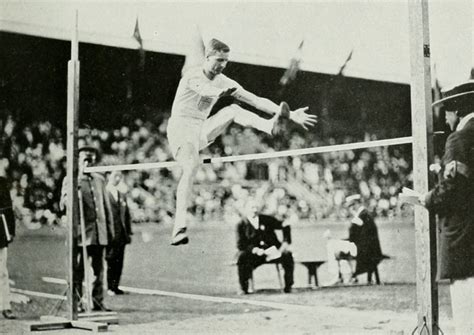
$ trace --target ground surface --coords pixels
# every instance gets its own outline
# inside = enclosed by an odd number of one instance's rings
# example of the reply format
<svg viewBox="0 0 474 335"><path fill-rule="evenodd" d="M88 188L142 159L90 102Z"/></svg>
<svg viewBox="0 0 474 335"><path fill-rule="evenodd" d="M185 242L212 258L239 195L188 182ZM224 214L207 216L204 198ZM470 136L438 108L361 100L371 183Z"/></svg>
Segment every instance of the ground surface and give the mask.
<svg viewBox="0 0 474 335"><path fill-rule="evenodd" d="M256 294L244 296L236 296L238 290L236 268L231 265L235 254L235 233L233 227L216 224L201 224L190 228L191 243L187 246L173 248L168 244L170 228L153 225L144 225L136 228L132 244L128 247L122 283L123 287L148 289L147 294L134 293L106 298L106 305L119 313L120 326L110 326L110 332L121 334L191 334L260 334L264 333L295 334L411 334L416 325L416 302L414 228L409 222L379 222L379 231L383 252L393 257L378 267L385 286L366 286L364 276L359 277L362 285L313 289L308 288L306 268L298 264L295 269L295 288L293 294L280 293L275 268L266 264L255 271ZM66 255L64 231L45 229L23 233L20 228L20 234L9 250L9 269L16 288L59 294L64 294L64 286L42 282L42 276L66 278ZM345 237L346 227L340 224L324 223L320 224L301 224L293 228L293 248L296 260L325 259L325 243L321 234L329 227L335 237ZM56 300L34 297L28 305L14 304L14 310L20 317L19 321L0 320L0 333L22 333L29 323L38 320L39 316L54 313L58 305ZM440 285L440 326L446 335L452 332L449 304L449 292L446 285ZM320 282L328 280L324 264L318 271ZM53 334L63 333L67 334L86 333L76 330L45 332Z"/></svg>

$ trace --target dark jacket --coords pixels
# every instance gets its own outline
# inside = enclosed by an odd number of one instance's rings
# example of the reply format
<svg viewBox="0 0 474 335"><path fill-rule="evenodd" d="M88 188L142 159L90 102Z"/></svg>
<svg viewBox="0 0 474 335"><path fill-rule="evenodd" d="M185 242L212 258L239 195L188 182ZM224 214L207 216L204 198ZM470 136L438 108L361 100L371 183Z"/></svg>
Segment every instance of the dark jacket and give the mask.
<svg viewBox="0 0 474 335"><path fill-rule="evenodd" d="M10 187L8 182L6 178L0 176L0 248L7 247L12 240L15 235L15 219L13 210L12 205L12 201L10 195Z"/></svg>
<svg viewBox="0 0 474 335"><path fill-rule="evenodd" d="M264 215L259 215L259 228L255 229L247 219L242 220L237 226L237 247L239 251L246 251L251 252L254 247L258 247L264 249L274 246L280 249L281 243L274 230L282 230L283 234L283 241L291 245L291 228L289 225L285 226L282 222L270 216Z"/></svg>
<svg viewBox="0 0 474 335"><path fill-rule="evenodd" d="M114 226L114 239L112 240L112 244L117 245L122 245L127 244L131 242L131 237L132 233L131 226L131 218L127 202L126 194L122 193L118 190L118 196L116 200L113 195L110 191L107 191L112 210Z"/></svg>
<svg viewBox="0 0 474 335"><path fill-rule="evenodd" d="M445 147L445 152L442 162L444 168L453 166L453 161L460 162L470 170L470 175L467 176L454 169L448 177L441 180L436 187L429 192L425 199L427 208L438 215L439 250L438 261L438 279L458 279L474 276L474 166L474 119L471 119L462 130L453 132L448 138Z"/></svg>
<svg viewBox="0 0 474 335"><path fill-rule="evenodd" d="M378 230L372 217L366 209L364 209L359 213L358 217L364 224L359 225L352 223L349 229L349 241L353 242L357 247L356 268L355 275L373 271L374 269L383 258L383 256L378 235Z"/></svg>
<svg viewBox="0 0 474 335"><path fill-rule="evenodd" d="M81 191L83 203L84 216L86 236L86 245L98 245L107 246L113 239L113 235L114 231L112 209L105 187L105 180L103 176L96 173L82 176L79 181L79 186ZM67 188L66 177L63 181L61 204L65 202ZM80 224L78 221L76 233L78 238L79 244L81 244Z"/></svg>

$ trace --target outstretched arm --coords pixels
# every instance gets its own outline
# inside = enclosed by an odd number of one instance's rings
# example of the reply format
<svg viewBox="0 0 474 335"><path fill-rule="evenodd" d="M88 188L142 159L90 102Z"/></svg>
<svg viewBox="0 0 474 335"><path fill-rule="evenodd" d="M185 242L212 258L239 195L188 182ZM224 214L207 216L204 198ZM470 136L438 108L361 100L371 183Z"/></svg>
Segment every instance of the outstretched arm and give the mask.
<svg viewBox="0 0 474 335"><path fill-rule="evenodd" d="M238 88L232 95L237 99L254 107L261 111L272 115L281 113L281 107L270 100L269 99L260 97L242 88ZM317 117L316 115L305 113L310 108L306 107L303 107L290 112L289 119L295 123L300 125L306 130L308 130L308 126L314 126L317 122Z"/></svg>
<svg viewBox="0 0 474 335"><path fill-rule="evenodd" d="M271 115L280 113L280 107L269 99L260 97L242 88L238 88L232 95L237 99L258 109L259 110Z"/></svg>

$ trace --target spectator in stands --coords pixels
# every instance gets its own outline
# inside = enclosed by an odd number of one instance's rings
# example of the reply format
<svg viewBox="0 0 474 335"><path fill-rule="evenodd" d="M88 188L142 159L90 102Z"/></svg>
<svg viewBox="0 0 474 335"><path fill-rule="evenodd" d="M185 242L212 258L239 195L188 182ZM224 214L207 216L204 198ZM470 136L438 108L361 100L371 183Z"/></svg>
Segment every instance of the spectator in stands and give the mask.
<svg viewBox="0 0 474 335"><path fill-rule="evenodd" d="M9 319L16 319L16 318L11 309L9 276L7 266L7 255L8 245L12 242L15 235L15 220L10 193L10 186L6 176L5 165L8 161L4 159L0 161L0 309L4 318Z"/></svg>
<svg viewBox="0 0 474 335"><path fill-rule="evenodd" d="M367 210L380 216L403 215L395 194L404 186L411 186L410 146L398 146L386 148L371 148L352 151L303 156L292 159L286 158L255 164L243 162L198 167L197 179L208 185L205 190L193 190L203 196L194 199L193 207L205 218L211 220L220 219L232 205L232 200L224 195L230 193L230 185L237 183L244 184L253 176L262 179L259 183L266 183L266 169L270 181L286 183L285 189L298 199L292 199L293 205L299 206L299 212L302 218L337 218L346 216L346 209L339 207L340 195L358 192L367 200ZM22 223L29 227L39 227L41 223L53 224L58 222L56 215L60 198L61 183L65 174L64 137L60 129L47 122L35 121L20 125L15 118L8 115L0 125L2 129L0 150L4 157L10 157L10 175L16 194L11 197L22 216ZM149 161L166 161L172 158L165 136L167 118L160 123L136 119L129 128L113 129L93 129L88 132L89 139L100 144L104 158L112 157L121 164ZM130 188L130 205L133 222L168 222L176 209L174 196L179 175L166 169L155 173L136 171L126 174L124 181ZM274 138L270 146L256 131L233 124L222 138L210 147L208 153L234 155L255 152L266 152L276 148ZM285 139L293 149L338 143L335 139L316 140L313 133L305 133L304 138L289 125ZM48 203L38 210L32 207L32 192L37 197L36 189L39 184L48 196ZM168 110L155 110L152 115L168 115ZM362 138L346 137L343 142L354 142ZM226 192L217 191L221 182ZM304 195L308 190L314 194L310 197ZM221 201L222 207L211 203ZM368 133L366 140L375 139ZM208 200L208 193L212 194L212 199Z"/></svg>
<svg viewBox="0 0 474 335"><path fill-rule="evenodd" d="M121 295L125 293L119 287L120 280L122 273L124 261L125 246L131 242L132 229L131 228L131 217L127 202L127 194L119 187L122 180L122 173L119 171L112 171L109 176L106 188L112 210L113 218L114 236L113 240L108 243L106 255L107 266L107 273L108 295Z"/></svg>
<svg viewBox="0 0 474 335"><path fill-rule="evenodd" d="M359 193L346 198L346 205L353 216L349 230L349 236L347 240L335 240L329 239L327 248L328 252L328 268L333 277L327 285L333 285L344 280L343 276L346 272L344 268L348 269L351 276L348 282L356 282L359 274L368 273L368 283L371 283L373 273L375 273L377 283L380 283L378 276L377 267L378 263L383 259L378 234L378 230L372 217L363 205ZM354 273L350 262L353 258L356 262L356 268ZM329 238L330 236L327 232L325 237Z"/></svg>
<svg viewBox="0 0 474 335"><path fill-rule="evenodd" d="M445 151L442 161L444 171L438 184L429 192L420 197L421 204L425 205L429 210L438 215L439 243L438 272L437 276L439 280L450 279L451 303L456 334L474 334L474 232L474 216L472 212L474 205L474 81L472 80L443 92L443 98L434 104L444 105L446 112L446 122L453 132L448 138L445 145Z"/></svg>
<svg viewBox="0 0 474 335"><path fill-rule="evenodd" d="M288 220L282 222L270 216L259 214L260 207L253 198L249 198L246 204L245 209L244 217L237 225L237 239L238 257L237 262L239 282L241 287L241 294L249 294L249 281L255 268L271 260L279 260L283 267L285 273L284 278L285 283L284 292L290 294L293 283L294 261L290 248L291 242L291 228ZM278 240L275 230L282 230L283 234L283 241Z"/></svg>
<svg viewBox="0 0 474 335"><path fill-rule="evenodd" d="M83 215L86 235L84 238L80 233L80 227L76 227L78 230L79 245L86 244L87 255L91 260L94 277L92 292L92 310L97 311L108 311L103 302L104 298L103 287L104 274L105 248L113 239L113 234L114 230L112 208L106 192L106 184L103 176L97 173L83 174L84 168L87 164L92 166L96 163L98 152L98 148L91 146L84 146L79 149L79 186L82 197ZM74 285L80 297L82 297L82 282L84 278L84 256L81 249L79 253L78 261L75 265L75 280ZM67 193L67 185L64 178L62 190L61 203L63 209L65 206Z"/></svg>

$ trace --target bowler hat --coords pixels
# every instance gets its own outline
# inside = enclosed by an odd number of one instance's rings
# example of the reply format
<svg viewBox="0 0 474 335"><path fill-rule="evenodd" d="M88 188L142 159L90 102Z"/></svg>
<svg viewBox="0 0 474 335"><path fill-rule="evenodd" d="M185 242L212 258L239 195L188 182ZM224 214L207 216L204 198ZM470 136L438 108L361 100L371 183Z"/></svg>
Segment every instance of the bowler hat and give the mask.
<svg viewBox="0 0 474 335"><path fill-rule="evenodd" d="M459 84L442 91L442 99L439 100L433 103L433 106L445 106L448 110L453 108L457 109L460 107L467 107L474 106L474 80L469 80L469 81Z"/></svg>
<svg viewBox="0 0 474 335"><path fill-rule="evenodd" d="M78 152L82 152L84 151L88 152L92 152L96 154L97 155L99 154L99 150L96 147L88 145L85 145L78 148Z"/></svg>

